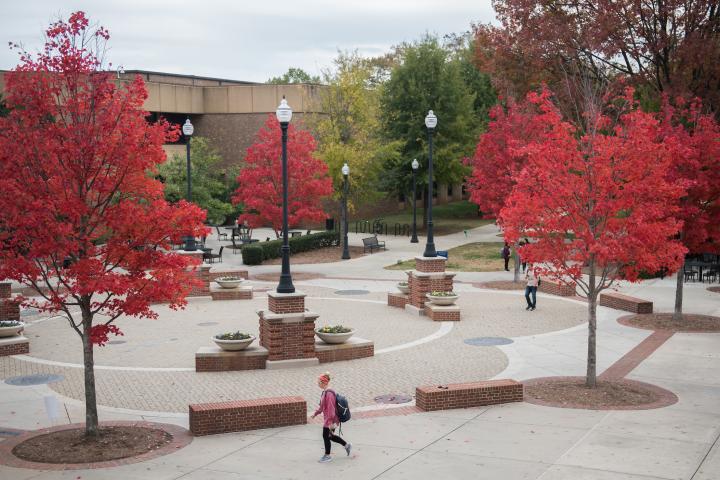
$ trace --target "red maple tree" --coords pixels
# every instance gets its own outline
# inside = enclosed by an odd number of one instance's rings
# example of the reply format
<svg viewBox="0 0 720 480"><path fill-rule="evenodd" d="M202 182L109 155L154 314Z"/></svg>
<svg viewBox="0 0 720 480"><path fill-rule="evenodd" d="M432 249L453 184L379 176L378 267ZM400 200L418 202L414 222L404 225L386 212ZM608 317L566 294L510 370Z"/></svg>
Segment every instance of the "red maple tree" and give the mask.
<svg viewBox="0 0 720 480"><path fill-rule="evenodd" d="M686 250L675 237L683 224L673 216L678 213L677 203L684 193L683 182L666 182L675 148L669 144L671 139L661 139L661 128L656 118L637 109L630 90L625 98L613 101L613 113L601 113L601 109L588 110L587 129L581 132L562 118L547 96L530 94L527 100L549 113L534 120L549 125L550 131L521 149L527 160L499 218L506 240L514 241L523 236L532 237L531 243L521 248L520 253L538 273L566 283L575 284L588 300L589 335L586 384L593 388L596 383L596 310L599 292L609 288L620 278L636 282L642 271L654 272L664 268L674 271L682 262Z"/></svg>
<svg viewBox="0 0 720 480"><path fill-rule="evenodd" d="M233 197L234 203L243 203L244 213L239 216L239 221L246 221L250 227L272 226L279 238L282 227L282 211L283 199L281 154L282 150L280 124L272 113L257 134L255 143L248 148L245 163L237 178L239 186ZM288 224L291 229L307 221L318 222L326 217L321 205L321 200L332 193L332 182L328 174L327 164L315 157L316 144L312 135L307 131L297 128L291 124L288 128L287 153L288 171Z"/></svg>
<svg viewBox="0 0 720 480"><path fill-rule="evenodd" d="M114 75L103 71L101 59L109 34L103 27L91 27L83 12L75 12L66 20L58 20L47 29L45 48L35 56L20 50L20 64L5 76L5 101L10 110L7 117L0 118L0 261L0 276L33 287L38 296L23 301L46 312L62 312L82 340L85 374L86 435L99 435L94 372L93 347L107 343L109 334L122 334L113 322L121 316L157 318L150 305L155 302L168 302L172 308L181 307L194 282L187 257L168 251L172 239L205 233L203 210L185 202L170 206L163 198L162 186L152 175L157 165L165 160L162 143L177 138L177 130L166 122L148 123L142 106L148 94L140 77L123 86L116 85Z"/></svg>
<svg viewBox="0 0 720 480"><path fill-rule="evenodd" d="M675 150L673 154L674 161L667 180L673 182L684 182L687 186L687 194L681 199L679 216L683 221L681 240L690 253L720 253L720 126L713 116L702 112L702 103L697 99L688 103L677 97L672 105L666 97L663 101L661 131L662 136ZM678 269L674 318L679 321L682 316L684 269Z"/></svg>

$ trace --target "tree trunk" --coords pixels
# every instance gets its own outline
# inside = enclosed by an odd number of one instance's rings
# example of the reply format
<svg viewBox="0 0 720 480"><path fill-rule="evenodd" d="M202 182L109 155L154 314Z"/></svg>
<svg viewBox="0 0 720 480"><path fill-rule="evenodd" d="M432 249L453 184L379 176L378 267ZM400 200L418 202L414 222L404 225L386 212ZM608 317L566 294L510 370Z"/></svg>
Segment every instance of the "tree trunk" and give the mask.
<svg viewBox="0 0 720 480"><path fill-rule="evenodd" d="M519 255L517 250L518 244L519 243L515 243L514 248L514 256L513 254L514 261L513 282L517 284L520 280L520 265L521 263Z"/></svg>
<svg viewBox="0 0 720 480"><path fill-rule="evenodd" d="M595 284L595 264L593 259L590 263L589 285L588 294L588 344L587 363L586 386L593 389L596 385L596 366L597 362L596 351L596 326L597 294Z"/></svg>
<svg viewBox="0 0 720 480"><path fill-rule="evenodd" d="M82 337L83 347L84 373L86 420L85 432L86 436L98 436L98 419L94 369L93 346L91 339L90 331L92 327L92 314L83 308L82 316L83 320L83 333Z"/></svg>
<svg viewBox="0 0 720 480"><path fill-rule="evenodd" d="M683 289L684 283L684 261L683 264L677 273L676 289L675 304L673 316L674 321L678 322L682 320Z"/></svg>

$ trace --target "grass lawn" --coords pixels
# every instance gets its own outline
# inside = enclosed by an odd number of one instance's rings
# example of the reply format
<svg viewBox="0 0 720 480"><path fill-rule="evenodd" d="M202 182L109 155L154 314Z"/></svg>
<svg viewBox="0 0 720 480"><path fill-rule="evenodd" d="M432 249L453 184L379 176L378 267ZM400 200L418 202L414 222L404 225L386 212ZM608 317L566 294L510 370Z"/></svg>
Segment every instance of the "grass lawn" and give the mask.
<svg viewBox="0 0 720 480"><path fill-rule="evenodd" d="M453 271L502 271L504 268L504 261L500 255L500 252L503 246L503 242L493 242L491 243L472 243L453 248L448 251L449 257L447 265L447 269ZM409 270L415 268L415 259L384 267L387 269L394 270Z"/></svg>
<svg viewBox="0 0 720 480"><path fill-rule="evenodd" d="M477 206L467 201L463 201L440 205L433 206L433 212L434 234L439 235L454 233L492 223L494 223L494 220L479 218L477 214ZM382 217L387 226L389 234L392 234L395 223L412 225L412 210L411 208L406 211L388 215ZM417 217L417 223L418 233L424 232L423 217L423 212L420 204L418 204ZM354 222L361 219L353 218L350 223L349 230L354 231ZM372 223L373 219L365 219Z"/></svg>

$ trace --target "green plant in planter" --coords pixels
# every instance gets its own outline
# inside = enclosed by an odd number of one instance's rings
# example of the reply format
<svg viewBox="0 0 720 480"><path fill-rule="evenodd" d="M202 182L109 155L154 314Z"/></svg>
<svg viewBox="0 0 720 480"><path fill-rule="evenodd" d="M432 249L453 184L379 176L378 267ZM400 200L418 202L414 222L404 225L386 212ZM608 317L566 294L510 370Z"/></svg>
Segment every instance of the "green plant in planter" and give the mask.
<svg viewBox="0 0 720 480"><path fill-rule="evenodd" d="M248 339L252 337L252 335L238 331L236 332L230 332L216 335L216 338L220 340L244 340Z"/></svg>
<svg viewBox="0 0 720 480"><path fill-rule="evenodd" d="M403 287L407 287L409 285L408 282L398 282L398 285Z"/></svg>
<svg viewBox="0 0 720 480"><path fill-rule="evenodd" d="M456 294L452 291L433 291L429 294L432 296L439 297L447 297L456 296Z"/></svg>
<svg viewBox="0 0 720 480"><path fill-rule="evenodd" d="M225 277L220 277L215 280L220 281L228 281L226 282L235 281L239 281L243 280L243 278L235 276L227 276Z"/></svg>
<svg viewBox="0 0 720 480"><path fill-rule="evenodd" d="M8 321L0 321L0 328L13 327L17 327L23 325L23 322L12 320Z"/></svg>
<svg viewBox="0 0 720 480"><path fill-rule="evenodd" d="M348 333L352 331L352 329L341 325L335 325L333 326L326 326L322 327L317 330L320 333L337 334L344 333Z"/></svg>

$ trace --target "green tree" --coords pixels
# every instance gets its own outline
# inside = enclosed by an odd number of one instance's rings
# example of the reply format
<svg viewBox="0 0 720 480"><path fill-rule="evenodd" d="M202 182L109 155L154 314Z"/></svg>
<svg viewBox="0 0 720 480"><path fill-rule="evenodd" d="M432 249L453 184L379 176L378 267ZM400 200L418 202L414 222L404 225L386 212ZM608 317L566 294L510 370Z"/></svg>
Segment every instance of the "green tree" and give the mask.
<svg viewBox="0 0 720 480"><path fill-rule="evenodd" d="M461 159L472 154L478 128L475 110L476 96L464 81L460 63L447 48L443 47L436 37L427 35L416 43L403 45L399 49L400 61L391 71L390 79L383 85L380 101L382 128L387 140L398 140L402 143L401 154L396 160L386 163L386 171L383 176L385 187L388 191L407 192L411 176L410 161L416 157L424 170L427 165L427 131L423 121L430 109L438 116L438 124L435 130L433 160L435 182L440 183L453 183L461 181L466 172ZM419 174L418 181L427 185L427 179Z"/></svg>
<svg viewBox="0 0 720 480"><path fill-rule="evenodd" d="M237 173L236 169L229 169L221 166L222 158L210 144L208 140L202 137L193 137L191 142L192 197L192 201L207 211L207 220L213 224L223 223L225 217L240 213L232 204L230 198L236 187L235 180ZM166 200L173 203L185 198L187 190L187 168L186 157L175 154L172 158L159 166L159 173L165 185L165 196Z"/></svg>
<svg viewBox="0 0 720 480"><path fill-rule="evenodd" d="M290 67L287 72L280 76L271 78L265 83L272 84L302 84L309 83L316 84L320 83L320 77L311 75L302 69L294 67Z"/></svg>
<svg viewBox="0 0 720 480"><path fill-rule="evenodd" d="M341 52L334 61L334 69L323 72L323 79L327 86L321 93L320 99L322 115L315 117L313 121L319 143L318 156L327 163L334 188L334 196L337 200L342 194L343 181L341 169L346 162L351 170L350 208L359 203L365 203L377 200L380 195L377 186L382 167L387 161L394 161L399 158L401 143L397 141L386 141L380 134L379 92L374 80L375 68L372 61L361 57L355 52Z"/></svg>

